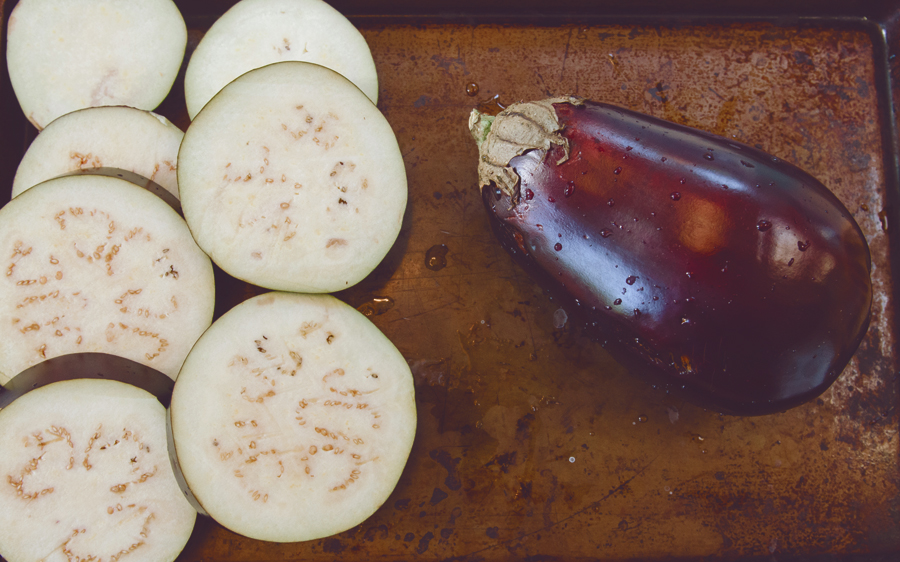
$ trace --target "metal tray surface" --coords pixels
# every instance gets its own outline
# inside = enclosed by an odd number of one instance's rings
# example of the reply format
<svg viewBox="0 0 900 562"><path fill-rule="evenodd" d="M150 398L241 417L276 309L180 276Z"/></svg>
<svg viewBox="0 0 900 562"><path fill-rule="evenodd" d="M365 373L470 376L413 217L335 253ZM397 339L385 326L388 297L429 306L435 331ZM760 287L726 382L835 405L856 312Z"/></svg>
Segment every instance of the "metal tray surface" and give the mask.
<svg viewBox="0 0 900 562"><path fill-rule="evenodd" d="M497 2L334 1L365 34L381 77L379 106L397 134L409 178L409 205L399 240L383 263L359 285L336 295L369 315L407 358L415 377L420 428L406 470L389 500L371 519L335 537L298 544L265 543L244 538L201 516L180 561L365 560L648 560L878 556L888 559L900 552L900 456L898 452L898 360L894 309L898 186L896 116L899 0L864 2L747 1ZM725 416L688 404L630 375L572 323L561 324L557 307L494 242L476 185L476 149L465 126L470 109L571 93L620 105L757 146L814 174L844 202L866 233L872 252L876 294L868 336L841 378L821 398L782 414L758 417ZM0 202L6 202L17 162L36 133L22 116L4 70L0 92ZM216 17L235 2L178 2L189 26L189 52ZM218 315L261 290L217 273ZM181 79L158 111L183 128L188 126ZM4 26L13 2L1 2Z"/></svg>

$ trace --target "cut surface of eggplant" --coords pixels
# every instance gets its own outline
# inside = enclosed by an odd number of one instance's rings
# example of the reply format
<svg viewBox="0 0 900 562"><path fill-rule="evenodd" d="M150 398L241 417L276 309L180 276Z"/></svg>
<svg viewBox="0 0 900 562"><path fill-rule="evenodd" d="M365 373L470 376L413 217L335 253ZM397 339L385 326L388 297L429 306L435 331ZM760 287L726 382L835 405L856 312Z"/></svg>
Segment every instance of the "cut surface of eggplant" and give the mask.
<svg viewBox="0 0 900 562"><path fill-rule="evenodd" d="M192 531L197 516L177 484L167 454L165 409L154 396L136 387L116 381L80 379L53 383L25 394L0 411L0 489L0 554L9 562L127 559L136 562L164 562L174 560L184 547Z"/></svg>
<svg viewBox="0 0 900 562"><path fill-rule="evenodd" d="M374 61L365 39L347 18L322 0L243 0L233 6L215 22L203 37L191 56L185 75L185 97L189 115L192 119L215 94L234 79L248 71L276 62L287 61L303 61L319 64L340 73L360 88L373 102L377 102L378 82Z"/></svg>
<svg viewBox="0 0 900 562"><path fill-rule="evenodd" d="M416 410L412 375L406 361L393 344L361 313L331 296L273 292L254 297L222 315L197 342L176 381L171 404L171 420L175 446L183 474L194 496L210 516L232 531L256 539L281 542L303 541L333 535L361 523L380 507L396 485L411 449L416 427Z"/></svg>
<svg viewBox="0 0 900 562"><path fill-rule="evenodd" d="M527 271L566 303L566 310L582 318L614 350L622 350L643 370L660 376L671 388L683 389L702 406L733 414L765 414L786 410L823 393L843 371L867 331L872 293L869 252L865 237L849 211L824 185L794 166L754 148L707 133L608 105L572 97L512 105L494 118L472 112L470 129L480 145L479 174L484 204L500 242Z"/></svg>
<svg viewBox="0 0 900 562"><path fill-rule="evenodd" d="M116 168L131 172L159 184L177 198L178 194L176 169L178 149L184 133L166 118L151 112L123 106L105 106L78 110L55 119L31 143L19 164L13 182L12 197L41 182L71 173L107 168Z"/></svg>
<svg viewBox="0 0 900 562"><path fill-rule="evenodd" d="M306 62L280 62L246 73L219 92L188 127L179 154L178 177L183 213L197 242L226 273L250 283L271 289L311 293L332 292L357 284L381 262L399 234L407 200L406 171L395 135L384 116L359 89L333 70Z"/></svg>
<svg viewBox="0 0 900 562"><path fill-rule="evenodd" d="M20 0L9 17L7 39L7 62L13 89L25 115L39 130L58 117L81 108L111 105L123 105L149 110L156 108L169 93L183 61L187 38L186 26L179 10L171 0Z"/></svg>
<svg viewBox="0 0 900 562"><path fill-rule="evenodd" d="M183 219L159 197L124 180L108 176L80 175L52 179L27 190L0 209L0 251L5 256L4 275L0 281L0 384L33 365L51 357L78 352L99 352L119 355L151 367L174 378L194 340L210 325L214 304L213 264L194 242Z"/></svg>

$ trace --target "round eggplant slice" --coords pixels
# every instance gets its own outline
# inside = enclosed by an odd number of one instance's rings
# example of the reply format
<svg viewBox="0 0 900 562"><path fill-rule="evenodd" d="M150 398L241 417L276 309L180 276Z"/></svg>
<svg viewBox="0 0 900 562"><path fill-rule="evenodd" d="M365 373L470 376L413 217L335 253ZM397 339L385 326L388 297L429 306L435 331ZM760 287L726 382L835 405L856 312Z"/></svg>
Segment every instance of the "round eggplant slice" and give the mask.
<svg viewBox="0 0 900 562"><path fill-rule="evenodd" d="M370 50L363 36L345 16L321 0L244 0L239 2L218 19L204 36L191 56L185 75L185 95L188 112L192 119L215 94L234 79L248 71L280 61L302 61L316 63L336 71L358 86L373 102L377 102L378 84L376 69Z"/></svg>
<svg viewBox="0 0 900 562"><path fill-rule="evenodd" d="M171 0L20 0L9 17L7 40L7 63L14 92L26 116L40 130L58 117L81 108L112 105L124 105L150 110L158 106L170 90L183 61L187 38L186 26L179 10Z"/></svg>
<svg viewBox="0 0 900 562"><path fill-rule="evenodd" d="M80 379L53 383L25 394L0 412L0 502L0 555L10 562L32 562L38 560L115 560L123 556L131 562L173 561L187 543L197 516L178 486L167 455L165 408L149 392L117 381Z"/></svg>
<svg viewBox="0 0 900 562"><path fill-rule="evenodd" d="M6 257L0 282L0 383L5 384L12 376L46 359L69 353L98 352L118 355L157 369L174 379L191 346L211 322L214 304L214 280L211 262L193 240L184 221L169 205L151 192L119 178L94 175L79 175L52 179L25 191L0 210L0 253Z"/></svg>
<svg viewBox="0 0 900 562"><path fill-rule="evenodd" d="M221 90L188 127L179 153L178 180L184 216L198 244L227 273L246 282L271 289L309 293L332 292L352 286L369 274L382 260L398 236L407 200L407 183L403 160L394 134L386 119L362 92L338 73L309 62L281 62L248 72Z"/></svg>
<svg viewBox="0 0 900 562"><path fill-rule="evenodd" d="M273 292L257 296L233 308L214 323L193 348L176 382L170 410L175 447L186 482L204 510L221 524L235 532L256 539L280 542L304 541L336 534L361 523L379 508L395 487L410 453L417 424L412 374L402 355L382 333L359 312L331 296Z"/></svg>
<svg viewBox="0 0 900 562"><path fill-rule="evenodd" d="M41 182L72 173L109 168L126 170L159 184L177 198L178 194L176 169L178 150L184 133L166 118L151 112L123 106L107 106L78 110L60 117L48 125L32 142L18 166L12 188L12 197Z"/></svg>

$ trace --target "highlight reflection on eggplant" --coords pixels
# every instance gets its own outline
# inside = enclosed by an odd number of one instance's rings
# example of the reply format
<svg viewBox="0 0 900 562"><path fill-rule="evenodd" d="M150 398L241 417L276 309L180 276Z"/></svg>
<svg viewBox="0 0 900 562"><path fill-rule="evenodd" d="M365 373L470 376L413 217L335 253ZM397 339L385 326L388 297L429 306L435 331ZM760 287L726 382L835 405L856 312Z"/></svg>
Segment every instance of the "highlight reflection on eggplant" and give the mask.
<svg viewBox="0 0 900 562"><path fill-rule="evenodd" d="M685 390L702 406L735 414L756 415L786 410L819 395L836 380L857 349L867 329L872 295L869 250L863 233L843 204L820 182L798 168L754 148L721 137L606 104L570 97L511 105L494 118L473 111L468 125L479 146L479 181L492 226L501 243L527 271L583 317L596 334L670 384Z"/></svg>

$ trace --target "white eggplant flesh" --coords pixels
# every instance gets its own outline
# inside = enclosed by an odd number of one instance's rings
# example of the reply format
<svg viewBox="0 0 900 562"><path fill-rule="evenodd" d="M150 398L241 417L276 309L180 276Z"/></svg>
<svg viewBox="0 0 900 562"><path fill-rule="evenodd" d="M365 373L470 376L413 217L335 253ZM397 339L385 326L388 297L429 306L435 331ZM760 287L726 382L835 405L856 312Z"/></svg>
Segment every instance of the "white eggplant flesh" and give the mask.
<svg viewBox="0 0 900 562"><path fill-rule="evenodd" d="M218 19L205 34L190 58L185 76L185 98L189 116L193 119L206 103L227 84L247 71L280 61L302 61L320 64L338 72L355 84L376 104L378 93L378 82L375 64L367 42L358 29L343 15L328 4L320 0L241 0Z"/></svg>
<svg viewBox="0 0 900 562"><path fill-rule="evenodd" d="M105 168L111 168L129 171L156 183L178 198L177 175L177 154L184 133L166 118L149 111L123 106L104 106L78 110L55 119L31 143L19 164L13 182L12 197L41 182L68 174Z"/></svg>
<svg viewBox="0 0 900 562"><path fill-rule="evenodd" d="M255 539L279 542L305 541L337 534L363 522L385 502L398 482L410 452L416 430L416 409L412 373L400 352L365 316L332 296L272 292L255 297L226 312L197 342L175 383L170 411L175 448L186 481L197 501L210 516L230 530Z"/></svg>
<svg viewBox="0 0 900 562"><path fill-rule="evenodd" d="M0 253L5 259L0 284L0 385L27 368L49 358L76 352L97 352L114 354L151 367L174 379L191 346L212 321L215 296L212 262L195 243L183 219L159 197L125 180L109 176L79 175L51 179L27 190L0 209Z"/></svg>
<svg viewBox="0 0 900 562"><path fill-rule="evenodd" d="M337 72L306 62L281 62L250 71L223 88L189 125L179 152L178 182L185 219L200 247L227 273L244 281L270 289L309 293L335 292L358 283L382 261L399 234L407 201L407 178L403 160L393 129L374 104L357 88Z"/></svg>
<svg viewBox="0 0 900 562"><path fill-rule="evenodd" d="M150 393L130 385L114 381L78 379L50 384L21 396L0 412L0 542L0 555L9 562L63 562L75 560L127 560L131 562L167 562L175 559L185 545L196 521L196 511L190 506L177 483L168 457L164 406Z"/></svg>
<svg viewBox="0 0 900 562"><path fill-rule="evenodd" d="M186 25L179 10L171 0L20 0L9 16L7 39L7 65L14 92L25 115L40 130L58 117L84 107L123 105L149 110L156 108L170 91L183 61L187 39Z"/></svg>

